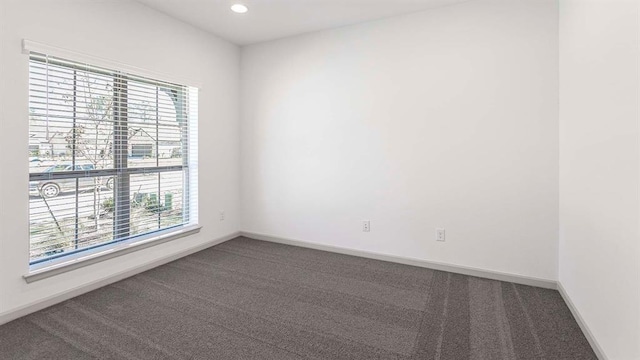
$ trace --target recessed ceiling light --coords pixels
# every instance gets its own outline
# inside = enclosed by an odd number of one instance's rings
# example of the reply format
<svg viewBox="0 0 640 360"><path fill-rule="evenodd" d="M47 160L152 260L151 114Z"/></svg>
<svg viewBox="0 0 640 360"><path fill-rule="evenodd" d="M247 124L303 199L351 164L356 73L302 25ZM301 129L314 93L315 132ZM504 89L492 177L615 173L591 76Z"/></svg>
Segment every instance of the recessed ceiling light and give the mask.
<svg viewBox="0 0 640 360"><path fill-rule="evenodd" d="M245 13L248 11L248 7L242 4L235 4L231 6L231 10L236 13Z"/></svg>

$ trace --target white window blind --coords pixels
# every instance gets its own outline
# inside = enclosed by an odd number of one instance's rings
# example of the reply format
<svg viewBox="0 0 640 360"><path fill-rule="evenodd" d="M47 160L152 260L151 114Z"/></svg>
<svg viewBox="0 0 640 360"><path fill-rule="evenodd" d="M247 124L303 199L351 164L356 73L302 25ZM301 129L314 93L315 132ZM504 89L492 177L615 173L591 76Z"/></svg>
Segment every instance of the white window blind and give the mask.
<svg viewBox="0 0 640 360"><path fill-rule="evenodd" d="M29 52L29 161L30 261L32 265L87 250L106 246L172 229L179 230L185 226L197 223L197 88L185 86L38 53Z"/></svg>

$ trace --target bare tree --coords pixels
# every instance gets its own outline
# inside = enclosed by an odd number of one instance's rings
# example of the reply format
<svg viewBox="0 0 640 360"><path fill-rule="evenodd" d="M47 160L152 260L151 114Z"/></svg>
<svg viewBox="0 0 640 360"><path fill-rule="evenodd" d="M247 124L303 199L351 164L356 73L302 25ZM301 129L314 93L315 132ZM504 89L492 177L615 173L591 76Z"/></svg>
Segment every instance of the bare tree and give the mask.
<svg viewBox="0 0 640 360"><path fill-rule="evenodd" d="M95 169L107 168L113 159L112 149L113 143L113 109L114 105L113 84L106 77L76 70L74 74L74 95L68 97L67 101L73 103L74 115L74 121L72 129L66 134L65 139L67 146L72 152L77 164L78 160L92 164ZM93 212L94 224L96 231L100 229L100 207L104 183L102 177L94 177L93 198Z"/></svg>

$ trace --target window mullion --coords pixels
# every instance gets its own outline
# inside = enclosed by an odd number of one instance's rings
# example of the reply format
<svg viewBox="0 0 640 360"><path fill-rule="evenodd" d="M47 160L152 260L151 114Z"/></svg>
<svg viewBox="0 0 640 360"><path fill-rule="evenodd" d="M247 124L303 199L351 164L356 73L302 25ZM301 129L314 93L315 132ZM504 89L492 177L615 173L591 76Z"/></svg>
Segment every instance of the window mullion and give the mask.
<svg viewBox="0 0 640 360"><path fill-rule="evenodd" d="M73 120L72 129L72 144L71 148L72 156L72 171L76 171L76 158L77 136L77 70L74 69L73 74L73 105L72 116ZM74 231L74 248L77 249L79 248L79 180L77 177L75 180L75 208Z"/></svg>
<svg viewBox="0 0 640 360"><path fill-rule="evenodd" d="M114 155L114 166L118 174L115 188L114 207L115 212L114 223L114 240L130 237L131 222L130 217L130 176L126 169L128 165L128 102L127 81L120 73L114 77L114 147L113 151Z"/></svg>
<svg viewBox="0 0 640 360"><path fill-rule="evenodd" d="M160 135L159 130L159 87L155 86L155 128L156 132L155 137L156 143L155 141L156 149L156 167L160 167L159 160L159 139ZM158 173L158 206L161 202L161 173ZM158 211L157 218L157 226L159 230L161 227L161 215L162 211Z"/></svg>

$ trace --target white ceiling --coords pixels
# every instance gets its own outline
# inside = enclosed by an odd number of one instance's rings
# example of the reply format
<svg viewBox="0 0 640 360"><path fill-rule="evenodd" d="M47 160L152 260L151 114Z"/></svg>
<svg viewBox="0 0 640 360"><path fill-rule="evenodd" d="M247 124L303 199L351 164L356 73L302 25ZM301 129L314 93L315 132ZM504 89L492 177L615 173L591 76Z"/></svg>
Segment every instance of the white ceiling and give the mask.
<svg viewBox="0 0 640 360"><path fill-rule="evenodd" d="M463 2L471 0L136 0L146 5L239 45L244 45L286 37L308 32L338 27L397 15L420 11L432 8ZM233 13L229 7L236 2L249 6L249 12L242 14Z"/></svg>

